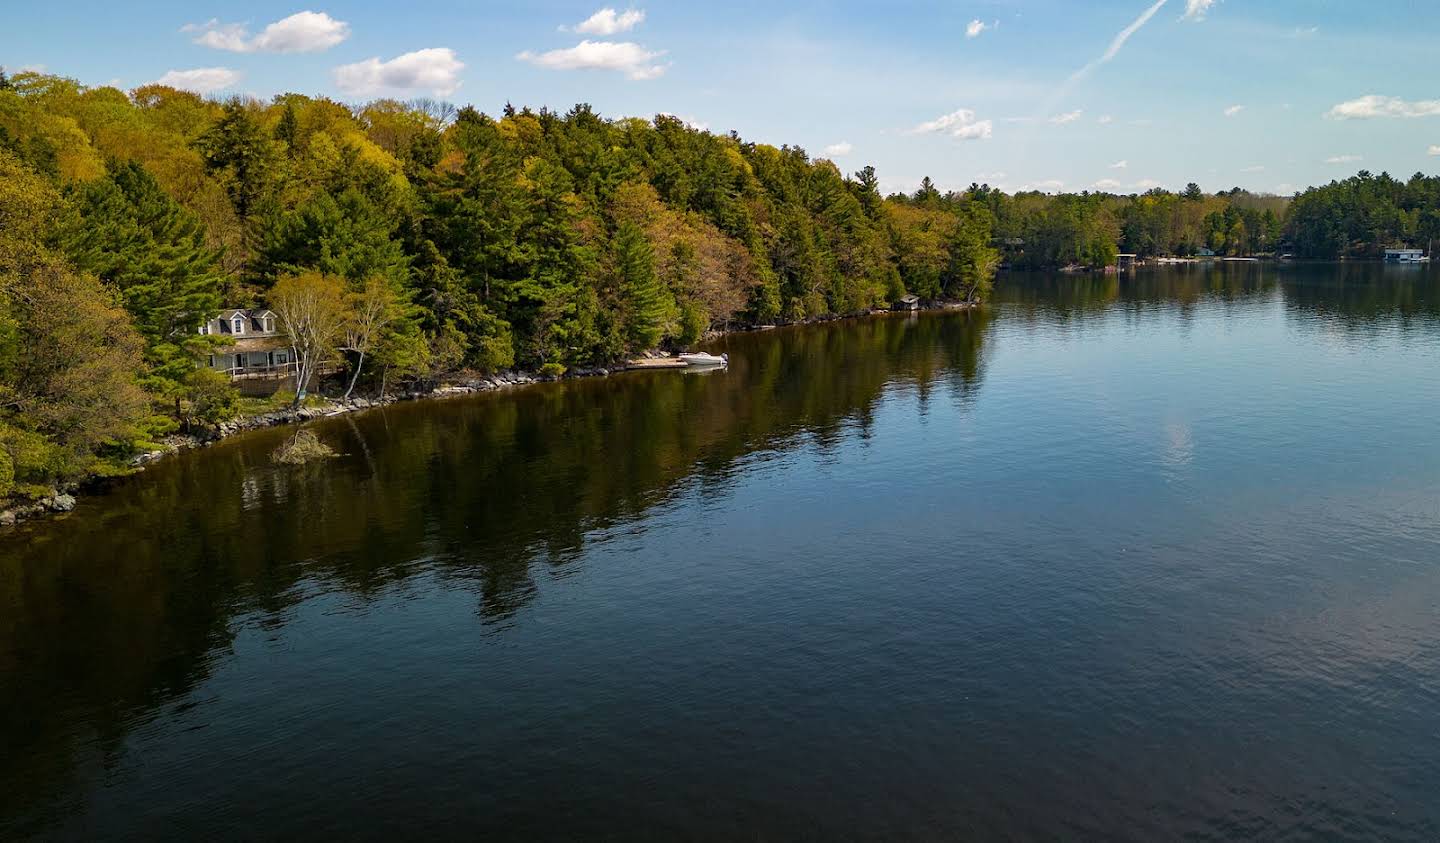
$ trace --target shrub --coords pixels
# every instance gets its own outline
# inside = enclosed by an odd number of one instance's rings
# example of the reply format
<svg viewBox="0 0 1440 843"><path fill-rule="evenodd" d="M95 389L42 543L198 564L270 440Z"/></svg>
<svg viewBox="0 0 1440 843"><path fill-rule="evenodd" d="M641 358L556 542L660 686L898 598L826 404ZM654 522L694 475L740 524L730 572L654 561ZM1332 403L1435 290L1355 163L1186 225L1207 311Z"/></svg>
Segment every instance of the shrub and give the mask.
<svg viewBox="0 0 1440 843"><path fill-rule="evenodd" d="M300 429L273 452L272 458L277 464L292 465L300 465L315 460L333 457L337 454L333 449L323 443L310 430Z"/></svg>

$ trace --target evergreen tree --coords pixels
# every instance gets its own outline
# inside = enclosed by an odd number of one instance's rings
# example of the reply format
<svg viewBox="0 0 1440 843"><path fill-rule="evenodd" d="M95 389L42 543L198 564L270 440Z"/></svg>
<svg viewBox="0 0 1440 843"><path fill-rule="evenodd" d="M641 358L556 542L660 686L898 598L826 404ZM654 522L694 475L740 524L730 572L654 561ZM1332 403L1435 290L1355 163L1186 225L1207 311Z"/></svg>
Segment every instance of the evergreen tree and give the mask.
<svg viewBox="0 0 1440 843"><path fill-rule="evenodd" d="M287 102L275 129L274 136L277 140L285 144L288 155L293 158L298 156L299 130L298 119L292 102Z"/></svg>
<svg viewBox="0 0 1440 843"><path fill-rule="evenodd" d="M225 280L219 268L218 254L207 246L200 221L166 194L152 176L138 163L115 161L104 179L74 187L69 197L68 210L55 234L56 245L82 271L94 274L116 291L144 341L152 376L168 383L151 385L165 393L180 383L193 365L194 355L202 343L195 328L221 308Z"/></svg>
<svg viewBox="0 0 1440 843"><path fill-rule="evenodd" d="M645 350L655 347L664 335L674 313L674 300L657 275L653 250L643 230L633 222L625 222L619 227L612 245L625 302L625 336L631 350Z"/></svg>
<svg viewBox="0 0 1440 843"><path fill-rule="evenodd" d="M275 158L273 145L242 101L235 99L226 104L219 120L197 140L197 146L203 156L207 169L219 178L226 191L241 222L247 224L273 186Z"/></svg>
<svg viewBox="0 0 1440 843"><path fill-rule="evenodd" d="M509 308L510 321L530 336L525 358L531 363L564 365L565 361L587 362L592 342L597 338L593 327L598 298L594 286L583 282L590 277L594 261L592 251L580 236L578 215L567 172L545 159L533 159L524 170L527 187L525 218L517 236L525 273L505 290L504 299Z"/></svg>

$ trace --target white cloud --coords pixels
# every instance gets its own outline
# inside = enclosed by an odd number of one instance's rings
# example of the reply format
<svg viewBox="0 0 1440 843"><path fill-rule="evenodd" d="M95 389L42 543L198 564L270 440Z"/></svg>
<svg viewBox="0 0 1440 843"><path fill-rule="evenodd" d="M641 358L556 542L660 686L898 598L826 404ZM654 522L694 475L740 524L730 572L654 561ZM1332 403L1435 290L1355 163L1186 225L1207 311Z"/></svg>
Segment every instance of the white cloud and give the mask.
<svg viewBox="0 0 1440 843"><path fill-rule="evenodd" d="M944 133L961 140L980 140L992 138L994 123L990 120L977 121L975 113L968 109L960 109L946 115L920 124L909 130L909 134Z"/></svg>
<svg viewBox="0 0 1440 843"><path fill-rule="evenodd" d="M1049 120L1051 124L1062 125L1074 122L1080 119L1083 113L1080 109L1069 112L1052 116Z"/></svg>
<svg viewBox="0 0 1440 843"><path fill-rule="evenodd" d="M1186 0L1186 9L1181 20L1199 21L1203 21L1217 0Z"/></svg>
<svg viewBox="0 0 1440 843"><path fill-rule="evenodd" d="M350 36L349 23L337 20L322 12L303 11L270 24L258 35L251 37L244 24L222 24L215 18L203 24L188 24L180 31L199 33L193 43L221 50L244 53L257 52L297 53L322 51L338 45Z"/></svg>
<svg viewBox="0 0 1440 843"><path fill-rule="evenodd" d="M247 40L248 34L243 24L221 24L217 19L213 18L202 24L186 24L179 29L183 33L201 33L194 39L194 43L214 48L240 52L247 51Z"/></svg>
<svg viewBox="0 0 1440 843"><path fill-rule="evenodd" d="M1135 183L1134 187L1138 190L1143 191L1147 191L1156 188L1161 187L1162 183L1153 179L1143 179Z"/></svg>
<svg viewBox="0 0 1440 843"><path fill-rule="evenodd" d="M967 25L965 34L967 38L973 39L977 37L987 30L993 30L999 27L998 21L988 24L978 19L974 19Z"/></svg>
<svg viewBox="0 0 1440 843"><path fill-rule="evenodd" d="M1261 165L1252 165L1240 169L1240 173L1257 173L1265 171L1265 166Z"/></svg>
<svg viewBox="0 0 1440 843"><path fill-rule="evenodd" d="M1110 169L1120 170L1128 168L1128 160L1120 160L1109 166Z"/></svg>
<svg viewBox="0 0 1440 843"><path fill-rule="evenodd" d="M336 85L347 94L368 95L388 91L402 92L427 90L442 97L451 94L460 87L459 74L465 66L450 48L428 48L404 54L388 61L382 61L377 57L335 68L333 72Z"/></svg>
<svg viewBox="0 0 1440 843"><path fill-rule="evenodd" d="M645 20L645 11L632 8L618 14L614 8L607 7L601 9L579 24L571 30L578 33L607 36L631 30ZM560 27L563 32L566 27Z"/></svg>
<svg viewBox="0 0 1440 843"><path fill-rule="evenodd" d="M654 62L666 53L662 51L651 51L637 44L629 42L608 42L584 40L573 48L551 50L538 54L528 51L517 54L516 58L544 68L555 70L610 70L622 72L631 80L645 80L657 78L665 72L666 67Z"/></svg>
<svg viewBox="0 0 1440 843"><path fill-rule="evenodd" d="M1021 186L1020 191L1036 191L1050 193L1052 192L1057 193L1064 189L1064 182L1057 179L1051 179L1026 184Z"/></svg>
<svg viewBox="0 0 1440 843"><path fill-rule="evenodd" d="M853 150L853 145L846 141L836 143L824 147L823 151L827 156L838 157L849 155Z"/></svg>
<svg viewBox="0 0 1440 843"><path fill-rule="evenodd" d="M1233 118L1242 112L1245 108L1245 106L1236 104L1226 108L1224 111L1224 115L1228 118Z"/></svg>
<svg viewBox="0 0 1440 843"><path fill-rule="evenodd" d="M1115 118L1111 115L1103 115L1098 118L1097 122L1101 125L1108 125L1114 122Z"/></svg>
<svg viewBox="0 0 1440 843"><path fill-rule="evenodd" d="M1301 39L1315 36L1319 31L1319 26L1311 26L1307 27L1296 27L1291 34L1291 38Z"/></svg>
<svg viewBox="0 0 1440 843"><path fill-rule="evenodd" d="M1096 181L1092 186L1095 190L1111 192L1119 190L1123 187L1122 183L1115 179L1107 178Z"/></svg>
<svg viewBox="0 0 1440 843"><path fill-rule="evenodd" d="M710 123L691 116L681 115L668 112L660 112L659 116L669 117L680 121L696 131L708 131L710 128Z"/></svg>
<svg viewBox="0 0 1440 843"><path fill-rule="evenodd" d="M163 85L204 94L232 87L240 81L242 75L234 70L222 67L211 67L186 70L172 70L155 80L155 84Z"/></svg>
<svg viewBox="0 0 1440 843"><path fill-rule="evenodd" d="M1440 145L1431 145L1428 149L1428 156L1440 156Z"/></svg>
<svg viewBox="0 0 1440 843"><path fill-rule="evenodd" d="M1324 163L1334 165L1355 163L1363 160L1363 156L1352 154L1342 154L1328 157Z"/></svg>
<svg viewBox="0 0 1440 843"><path fill-rule="evenodd" d="M1410 102L1397 97L1389 97L1377 95L1369 95L1335 105L1326 115L1330 119L1342 120L1380 118L1414 118L1440 115L1440 100L1431 100Z"/></svg>

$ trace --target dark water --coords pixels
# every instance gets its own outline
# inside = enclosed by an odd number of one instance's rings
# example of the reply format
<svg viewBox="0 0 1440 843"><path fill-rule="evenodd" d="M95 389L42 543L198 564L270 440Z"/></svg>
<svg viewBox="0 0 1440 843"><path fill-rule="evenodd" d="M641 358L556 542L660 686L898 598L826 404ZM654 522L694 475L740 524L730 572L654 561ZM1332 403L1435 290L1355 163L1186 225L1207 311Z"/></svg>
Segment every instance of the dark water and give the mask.
<svg viewBox="0 0 1440 843"><path fill-rule="evenodd" d="M0 838L394 836L665 839L1205 838L1436 840L1440 827L1440 276L1426 270L1356 266L1154 271L1135 278L1006 278L985 312L878 319L730 338L728 373L645 373L388 409L315 426L345 456L319 469L276 469L267 457L284 432L266 431L168 462L55 520L0 539Z"/></svg>

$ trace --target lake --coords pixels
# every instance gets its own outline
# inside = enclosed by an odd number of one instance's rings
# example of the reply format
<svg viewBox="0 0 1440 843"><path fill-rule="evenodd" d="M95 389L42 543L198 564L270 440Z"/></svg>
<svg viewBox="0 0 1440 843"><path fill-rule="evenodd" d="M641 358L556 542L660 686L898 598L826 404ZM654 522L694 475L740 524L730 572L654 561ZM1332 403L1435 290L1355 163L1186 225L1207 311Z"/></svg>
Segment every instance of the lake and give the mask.
<svg viewBox="0 0 1440 843"><path fill-rule="evenodd" d="M1155 268L1130 277L1002 275L992 304L979 311L883 317L730 336L711 348L731 355L727 372L639 372L375 410L312 425L342 456L321 466L278 468L268 458L287 431L261 431L163 462L57 519L0 535L0 838L479 837L529 839L1315 838L1436 840L1440 827L1440 271L1352 264Z"/></svg>

